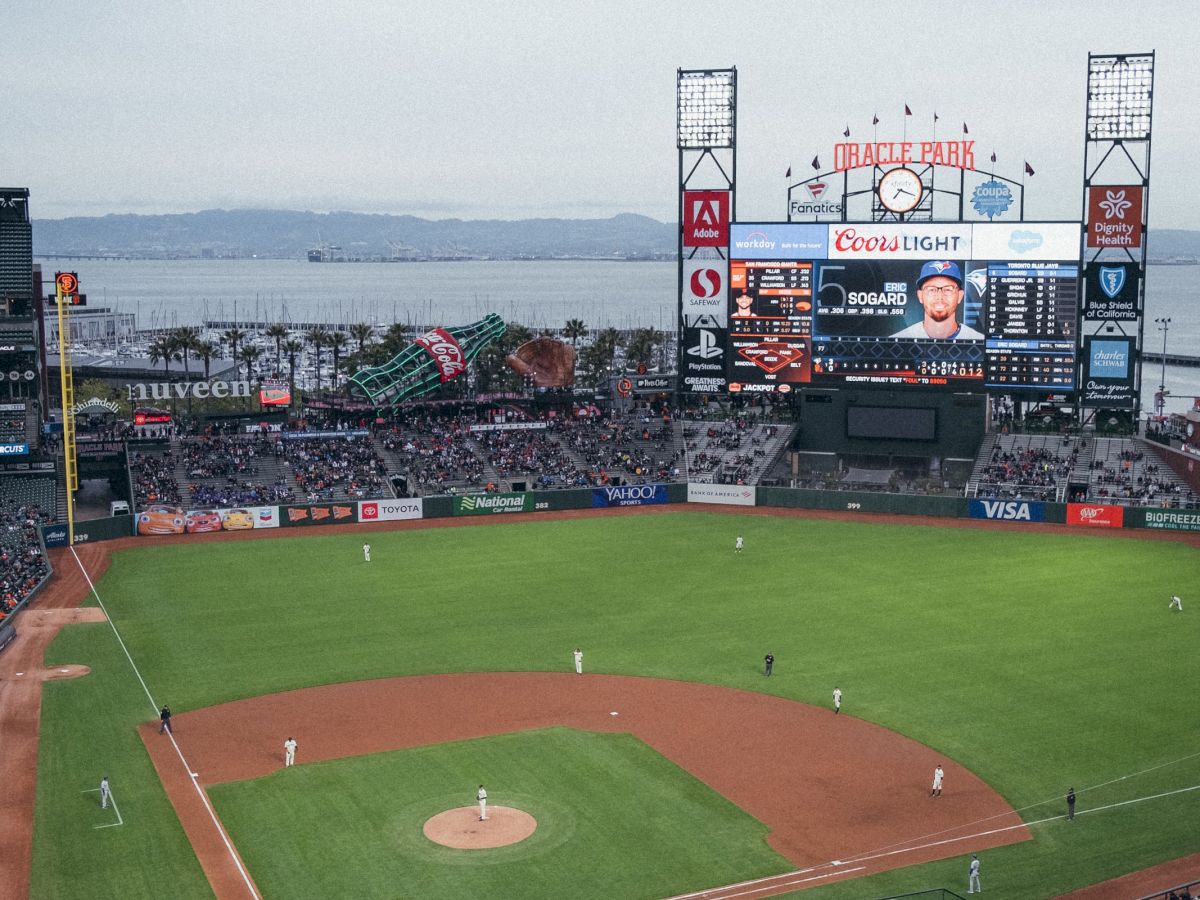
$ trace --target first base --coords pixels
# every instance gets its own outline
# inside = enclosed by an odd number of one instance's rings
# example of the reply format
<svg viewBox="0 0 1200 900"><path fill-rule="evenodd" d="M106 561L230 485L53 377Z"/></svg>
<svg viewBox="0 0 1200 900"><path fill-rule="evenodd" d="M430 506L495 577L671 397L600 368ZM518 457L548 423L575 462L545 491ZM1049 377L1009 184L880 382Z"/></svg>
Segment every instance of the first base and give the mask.
<svg viewBox="0 0 1200 900"><path fill-rule="evenodd" d="M610 714L610 716L616 716L620 714L616 711L611 711Z"/></svg>

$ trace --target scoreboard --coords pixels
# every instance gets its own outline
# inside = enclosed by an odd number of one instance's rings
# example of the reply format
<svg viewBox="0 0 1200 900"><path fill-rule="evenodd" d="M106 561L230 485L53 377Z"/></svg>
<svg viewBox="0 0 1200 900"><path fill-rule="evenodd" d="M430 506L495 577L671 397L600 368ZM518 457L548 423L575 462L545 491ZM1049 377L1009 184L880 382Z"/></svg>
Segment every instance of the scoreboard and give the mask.
<svg viewBox="0 0 1200 900"><path fill-rule="evenodd" d="M784 393L807 383L1002 389L1006 391L1074 391L1077 350L1075 330L1079 298L1079 223L731 224L730 265L726 374L731 391Z"/></svg>

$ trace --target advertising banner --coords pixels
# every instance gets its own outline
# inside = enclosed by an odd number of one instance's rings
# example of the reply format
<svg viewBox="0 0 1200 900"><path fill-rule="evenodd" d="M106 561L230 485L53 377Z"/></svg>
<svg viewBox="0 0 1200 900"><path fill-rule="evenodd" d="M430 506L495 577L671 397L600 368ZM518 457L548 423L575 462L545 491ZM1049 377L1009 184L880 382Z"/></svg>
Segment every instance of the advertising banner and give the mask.
<svg viewBox="0 0 1200 900"><path fill-rule="evenodd" d="M726 388L725 365L724 359L727 334L726 329L715 327L684 327L683 332L683 352L681 356L681 390L694 393L710 393L723 392Z"/></svg>
<svg viewBox="0 0 1200 900"><path fill-rule="evenodd" d="M339 524L349 524L357 522L357 503L352 501L341 503L322 503L281 507L281 526L288 527Z"/></svg>
<svg viewBox="0 0 1200 900"><path fill-rule="evenodd" d="M1141 277L1139 264L1129 262L1104 262L1095 261L1087 265L1084 313L1086 318L1098 320L1127 321L1136 321L1139 316L1138 300Z"/></svg>
<svg viewBox="0 0 1200 900"><path fill-rule="evenodd" d="M756 490L755 486L706 484L688 482L687 502L728 505L751 506L756 506Z"/></svg>
<svg viewBox="0 0 1200 900"><path fill-rule="evenodd" d="M730 257L745 260L786 260L827 258L829 226L825 225L788 223L735 223L730 230Z"/></svg>
<svg viewBox="0 0 1200 900"><path fill-rule="evenodd" d="M423 518L423 498L407 498L406 499L361 501L358 505L358 522L385 521L393 521L419 519Z"/></svg>
<svg viewBox="0 0 1200 900"><path fill-rule="evenodd" d="M536 506L531 492L517 492L471 495L453 498L453 515L481 515L532 512Z"/></svg>
<svg viewBox="0 0 1200 900"><path fill-rule="evenodd" d="M1142 185L1093 186L1088 188L1087 248L1140 248L1142 244L1143 202L1144 190Z"/></svg>
<svg viewBox="0 0 1200 900"><path fill-rule="evenodd" d="M683 230L683 246L688 248L695 247L723 247L727 244L730 218L731 192L727 190L711 190L707 191L684 191Z"/></svg>
<svg viewBox="0 0 1200 900"><path fill-rule="evenodd" d="M725 326L726 319L728 263L722 259L693 259L683 260L682 313L685 322L696 321L702 316L710 316L715 325Z"/></svg>
<svg viewBox="0 0 1200 900"><path fill-rule="evenodd" d="M51 525L42 527L42 535L44 543L47 548L55 548L68 546L68 528L64 525Z"/></svg>
<svg viewBox="0 0 1200 900"><path fill-rule="evenodd" d="M865 259L926 260L932 257L943 257L949 259L968 259L972 257L972 226L963 224L867 224L829 225L828 259L848 258ZM1076 246L1071 256L1079 254Z"/></svg>
<svg viewBox="0 0 1200 900"><path fill-rule="evenodd" d="M592 506L596 508L665 504L667 500L667 490L665 485L629 485L614 487L597 488L592 490Z"/></svg>
<svg viewBox="0 0 1200 900"><path fill-rule="evenodd" d="M0 443L0 456L8 456L25 455L29 453L29 445L26 443Z"/></svg>
<svg viewBox="0 0 1200 900"><path fill-rule="evenodd" d="M1080 404L1085 407L1096 408L1132 409L1137 401L1134 380L1134 339L1130 337L1102 337L1093 335L1084 337L1082 389L1080 393Z"/></svg>
<svg viewBox="0 0 1200 900"><path fill-rule="evenodd" d="M1063 223L1023 223L1002 223L976 224L972 226L972 251L975 259L1002 260L1036 259L1073 260L1079 255L1080 227L1079 222Z"/></svg>
<svg viewBox="0 0 1200 900"><path fill-rule="evenodd" d="M1095 527L1122 528L1124 521L1124 507L1115 505L1070 503L1067 506L1066 523L1070 525L1079 525Z"/></svg>
<svg viewBox="0 0 1200 900"><path fill-rule="evenodd" d="M1045 505L1040 502L971 499L969 503L970 518L1020 522L1045 522Z"/></svg>
<svg viewBox="0 0 1200 900"><path fill-rule="evenodd" d="M1136 527L1165 530L1177 531L1200 532L1200 511L1167 509L1137 508L1129 510L1130 524Z"/></svg>

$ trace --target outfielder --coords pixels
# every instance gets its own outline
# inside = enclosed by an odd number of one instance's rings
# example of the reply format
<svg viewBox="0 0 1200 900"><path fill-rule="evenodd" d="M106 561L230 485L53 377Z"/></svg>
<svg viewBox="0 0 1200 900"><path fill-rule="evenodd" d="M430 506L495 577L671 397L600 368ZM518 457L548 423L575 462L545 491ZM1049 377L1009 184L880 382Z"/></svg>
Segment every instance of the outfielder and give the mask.
<svg viewBox="0 0 1200 900"><path fill-rule="evenodd" d="M973 854L969 869L969 888L968 893L982 892L980 881L980 864L977 855Z"/></svg>
<svg viewBox="0 0 1200 900"><path fill-rule="evenodd" d="M1169 609L1175 609L1182 612L1181 599L1178 595L1173 595L1169 604Z"/></svg>
<svg viewBox="0 0 1200 900"><path fill-rule="evenodd" d="M575 670L577 674L583 674L583 654L580 648L578 646L573 652Z"/></svg>
<svg viewBox="0 0 1200 900"><path fill-rule="evenodd" d="M487 796L488 796L483 784L480 784L477 792L476 799L478 800L480 813L479 820L484 822L488 818L486 814Z"/></svg>
<svg viewBox="0 0 1200 900"><path fill-rule="evenodd" d="M297 747L297 743L294 738L289 736L283 745L285 749L285 767L290 767L294 765L295 755Z"/></svg>
<svg viewBox="0 0 1200 900"><path fill-rule="evenodd" d="M839 687L834 687L833 694L833 699L835 710L835 715L840 713L842 693Z"/></svg>
<svg viewBox="0 0 1200 900"><path fill-rule="evenodd" d="M369 543L364 543L362 549L363 549L364 561L369 563L371 560L371 547Z"/></svg>
<svg viewBox="0 0 1200 900"><path fill-rule="evenodd" d="M744 544L742 536L738 535L736 539L735 544L735 552L739 553L742 552Z"/></svg>
<svg viewBox="0 0 1200 900"><path fill-rule="evenodd" d="M111 793L107 776L103 776L101 780L99 789L102 809L106 809L111 797Z"/></svg>

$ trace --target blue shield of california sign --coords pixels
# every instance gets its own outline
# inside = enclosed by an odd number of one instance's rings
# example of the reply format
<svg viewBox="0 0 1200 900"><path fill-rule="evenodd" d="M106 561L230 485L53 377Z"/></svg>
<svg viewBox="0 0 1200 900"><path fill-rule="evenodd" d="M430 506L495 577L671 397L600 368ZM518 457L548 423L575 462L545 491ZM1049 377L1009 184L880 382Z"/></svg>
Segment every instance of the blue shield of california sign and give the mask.
<svg viewBox="0 0 1200 900"><path fill-rule="evenodd" d="M1099 272L1099 284L1105 295L1111 299L1117 298L1126 282L1126 269L1122 266L1113 267L1107 266L1101 266Z"/></svg>

